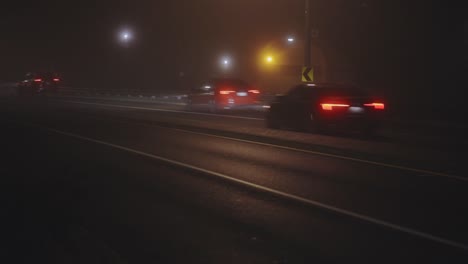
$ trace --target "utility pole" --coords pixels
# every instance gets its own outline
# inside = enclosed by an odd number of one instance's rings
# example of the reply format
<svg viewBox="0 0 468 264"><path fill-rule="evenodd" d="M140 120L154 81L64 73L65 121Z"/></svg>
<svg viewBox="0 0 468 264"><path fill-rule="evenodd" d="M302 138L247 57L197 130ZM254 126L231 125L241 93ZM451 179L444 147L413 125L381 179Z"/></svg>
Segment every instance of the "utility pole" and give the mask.
<svg viewBox="0 0 468 264"><path fill-rule="evenodd" d="M304 56L304 66L307 67L311 67L311 38L310 17L310 10L311 0L305 0L305 35Z"/></svg>

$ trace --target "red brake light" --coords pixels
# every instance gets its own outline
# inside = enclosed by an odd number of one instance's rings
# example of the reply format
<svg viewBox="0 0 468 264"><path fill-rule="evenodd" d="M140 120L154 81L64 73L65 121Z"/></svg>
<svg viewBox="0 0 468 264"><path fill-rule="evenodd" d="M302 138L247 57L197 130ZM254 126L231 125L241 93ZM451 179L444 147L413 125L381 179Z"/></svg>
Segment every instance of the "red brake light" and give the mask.
<svg viewBox="0 0 468 264"><path fill-rule="evenodd" d="M259 94L261 92L258 90L254 89L252 90L248 90L248 92L256 94Z"/></svg>
<svg viewBox="0 0 468 264"><path fill-rule="evenodd" d="M59 78L55 78L54 77L53 81L57 82L61 80Z"/></svg>
<svg viewBox="0 0 468 264"><path fill-rule="evenodd" d="M225 95L233 93L235 93L235 91L229 90L223 90L219 91L220 94Z"/></svg>
<svg viewBox="0 0 468 264"><path fill-rule="evenodd" d="M33 82L42 82L42 79L38 78L33 80L35 81Z"/></svg>
<svg viewBox="0 0 468 264"><path fill-rule="evenodd" d="M374 107L374 109L380 110L384 110L385 108L385 107L384 103L368 103L363 105L366 106Z"/></svg>
<svg viewBox="0 0 468 264"><path fill-rule="evenodd" d="M323 110L326 110L330 111L334 109L332 108L339 107L349 107L349 105L348 104L344 104L328 103L323 103L321 104L320 104Z"/></svg>

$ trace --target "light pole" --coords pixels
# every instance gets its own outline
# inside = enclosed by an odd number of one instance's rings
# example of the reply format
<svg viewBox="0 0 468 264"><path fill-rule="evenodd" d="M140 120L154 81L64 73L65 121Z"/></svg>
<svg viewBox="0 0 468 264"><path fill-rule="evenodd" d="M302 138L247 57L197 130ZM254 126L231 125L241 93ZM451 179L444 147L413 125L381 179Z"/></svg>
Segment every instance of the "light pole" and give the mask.
<svg viewBox="0 0 468 264"><path fill-rule="evenodd" d="M311 39L310 18L310 5L311 1L309 0L305 0L305 35L304 56L304 66L306 67L310 67L311 65Z"/></svg>
<svg viewBox="0 0 468 264"><path fill-rule="evenodd" d="M119 72L120 76L118 77L120 86L121 89L125 89L130 96L131 89L130 80L129 76L132 76L132 74L135 71L132 64L133 61L132 54L129 48L131 47L135 39L135 35L133 29L126 27L124 28L120 28L116 33L116 38L119 45L121 47L124 49L127 49L128 52L121 52L121 59L119 65Z"/></svg>

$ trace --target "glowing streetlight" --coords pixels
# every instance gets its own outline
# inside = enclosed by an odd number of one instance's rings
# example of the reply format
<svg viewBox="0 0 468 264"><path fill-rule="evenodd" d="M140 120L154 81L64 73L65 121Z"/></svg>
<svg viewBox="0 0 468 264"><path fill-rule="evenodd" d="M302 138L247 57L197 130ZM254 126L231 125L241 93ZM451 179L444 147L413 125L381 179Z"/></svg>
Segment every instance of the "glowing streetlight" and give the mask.
<svg viewBox="0 0 468 264"><path fill-rule="evenodd" d="M232 61L230 57L226 56L225 56L220 59L221 68L225 70L229 69L231 67Z"/></svg>
<svg viewBox="0 0 468 264"><path fill-rule="evenodd" d="M119 40L122 44L127 44L131 42L133 40L134 36L132 31L128 29L125 29L120 31L118 36Z"/></svg>
<svg viewBox="0 0 468 264"><path fill-rule="evenodd" d="M288 37L287 40L288 43L292 43L296 40L292 37Z"/></svg>
<svg viewBox="0 0 468 264"><path fill-rule="evenodd" d="M271 55L267 55L265 59L267 63L271 64L273 61L274 60L272 56Z"/></svg>

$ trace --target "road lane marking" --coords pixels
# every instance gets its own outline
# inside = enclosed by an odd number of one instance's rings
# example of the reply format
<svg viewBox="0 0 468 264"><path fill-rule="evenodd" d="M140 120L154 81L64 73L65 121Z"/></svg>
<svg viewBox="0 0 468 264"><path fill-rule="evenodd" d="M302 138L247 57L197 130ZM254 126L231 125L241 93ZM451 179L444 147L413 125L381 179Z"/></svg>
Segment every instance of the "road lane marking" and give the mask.
<svg viewBox="0 0 468 264"><path fill-rule="evenodd" d="M265 146L287 150L292 151L305 153L315 155L328 157L368 164L407 171L415 172L429 175L445 177L466 182L468 182L468 178L463 177L455 175L427 170L414 168L392 164L379 162L368 160L339 155L331 154L323 152L315 151L308 150L290 147L272 144L254 141L235 138L210 134L206 133L198 132L176 128L169 128L162 126L154 125L160 127L175 130L183 132L201 135L234 141Z"/></svg>
<svg viewBox="0 0 468 264"><path fill-rule="evenodd" d="M234 141L265 146L281 149L315 155L345 160L377 166L419 173L425 175L417 175L423 177L429 175L443 177L468 183L468 178L446 173L422 169L415 168L399 165L369 160L350 157L349 156L339 155L316 151L302 149L278 145L230 137L214 135L212 134L197 132L176 128L171 128L155 125L155 126L184 132L212 137ZM188 114L218 116L235 118L239 119L264 120L257 118L252 118L236 116L230 116L200 113L195 113L175 110L155 109L151 108L127 106L80 102L72 101L62 101L71 103L104 106L144 110L149 110L165 112L186 113Z"/></svg>
<svg viewBox="0 0 468 264"><path fill-rule="evenodd" d="M242 185L287 199L302 203L313 207L318 208L365 222L417 237L435 242L463 250L468 251L468 245L454 241L448 239L410 228L402 226L368 216L330 205L278 190L242 180L220 173L205 169L192 165L152 154L133 149L119 145L67 132L43 126L33 125L35 127L51 132L78 139L113 148L142 156L174 165L213 176L238 184ZM28 124L24 124L22 125L32 126Z"/></svg>

